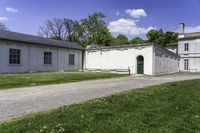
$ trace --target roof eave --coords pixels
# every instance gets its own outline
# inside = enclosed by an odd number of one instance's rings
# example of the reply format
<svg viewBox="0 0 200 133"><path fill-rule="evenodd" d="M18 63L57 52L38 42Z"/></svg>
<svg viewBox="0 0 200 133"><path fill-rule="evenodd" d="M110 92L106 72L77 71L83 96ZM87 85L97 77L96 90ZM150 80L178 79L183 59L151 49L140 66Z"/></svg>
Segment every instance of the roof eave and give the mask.
<svg viewBox="0 0 200 133"><path fill-rule="evenodd" d="M85 50L84 46L83 48L74 48L66 46L67 47L63 46L58 46L52 45L45 43L38 43L34 42L24 41L19 40L11 39L0 38L0 40L11 41L19 42L26 43L35 44L43 46L46 46L57 47L70 49L74 49L83 51Z"/></svg>

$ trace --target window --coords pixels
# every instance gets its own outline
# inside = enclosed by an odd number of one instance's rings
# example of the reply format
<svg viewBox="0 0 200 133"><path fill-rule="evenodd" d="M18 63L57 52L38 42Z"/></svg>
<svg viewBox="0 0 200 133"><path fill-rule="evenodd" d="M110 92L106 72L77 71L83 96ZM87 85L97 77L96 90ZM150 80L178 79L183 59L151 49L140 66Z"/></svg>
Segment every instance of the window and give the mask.
<svg viewBox="0 0 200 133"><path fill-rule="evenodd" d="M185 51L189 51L189 44L187 43L183 44L185 45L184 48L185 46Z"/></svg>
<svg viewBox="0 0 200 133"><path fill-rule="evenodd" d="M20 59L21 53L20 49L9 49L9 64L20 64Z"/></svg>
<svg viewBox="0 0 200 133"><path fill-rule="evenodd" d="M184 70L188 70L189 68L189 60L188 59L184 59Z"/></svg>
<svg viewBox="0 0 200 133"><path fill-rule="evenodd" d="M52 53L50 52L44 52L44 64L52 64Z"/></svg>
<svg viewBox="0 0 200 133"><path fill-rule="evenodd" d="M74 65L75 63L74 58L74 54L69 54L69 65Z"/></svg>

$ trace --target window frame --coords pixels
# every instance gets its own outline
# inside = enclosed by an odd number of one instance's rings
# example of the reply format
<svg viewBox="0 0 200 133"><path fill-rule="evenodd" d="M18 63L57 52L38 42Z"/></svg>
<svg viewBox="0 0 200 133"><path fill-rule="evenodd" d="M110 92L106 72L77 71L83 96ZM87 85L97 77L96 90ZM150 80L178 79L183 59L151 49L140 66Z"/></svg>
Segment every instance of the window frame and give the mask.
<svg viewBox="0 0 200 133"><path fill-rule="evenodd" d="M184 51L189 51L189 43L184 43Z"/></svg>
<svg viewBox="0 0 200 133"><path fill-rule="evenodd" d="M10 48L9 51L9 65L20 65L21 63L21 49Z"/></svg>
<svg viewBox="0 0 200 133"><path fill-rule="evenodd" d="M69 57L68 64L71 65L75 65L75 54L69 54L68 57ZM73 61L71 62L70 58L73 57Z"/></svg>
<svg viewBox="0 0 200 133"><path fill-rule="evenodd" d="M44 63L43 61L44 65L52 65L52 52L44 52Z"/></svg>
<svg viewBox="0 0 200 133"><path fill-rule="evenodd" d="M184 69L185 71L189 70L189 59L184 59Z"/></svg>

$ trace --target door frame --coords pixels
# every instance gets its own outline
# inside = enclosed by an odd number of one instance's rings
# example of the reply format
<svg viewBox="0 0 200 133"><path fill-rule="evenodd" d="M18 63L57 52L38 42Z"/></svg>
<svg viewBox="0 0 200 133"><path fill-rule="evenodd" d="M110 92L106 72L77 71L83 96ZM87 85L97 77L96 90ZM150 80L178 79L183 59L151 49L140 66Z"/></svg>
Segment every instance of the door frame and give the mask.
<svg viewBox="0 0 200 133"><path fill-rule="evenodd" d="M142 55L138 55L136 58L136 63L137 67L136 65L137 71L136 70L137 74L144 74L144 57ZM139 72L138 67L139 63L137 62L141 61L142 63L142 72ZM139 60L139 58L140 58L140 59Z"/></svg>

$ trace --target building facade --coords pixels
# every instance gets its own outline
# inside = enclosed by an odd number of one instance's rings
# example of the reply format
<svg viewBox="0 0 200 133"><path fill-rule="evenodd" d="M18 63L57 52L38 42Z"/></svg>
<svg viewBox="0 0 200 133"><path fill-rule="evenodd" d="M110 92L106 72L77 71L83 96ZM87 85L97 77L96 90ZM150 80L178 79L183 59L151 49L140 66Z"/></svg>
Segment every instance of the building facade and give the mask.
<svg viewBox="0 0 200 133"><path fill-rule="evenodd" d="M148 45L132 46L128 45L130 46L116 47L109 47L101 48L87 49L85 55L85 70L92 71L110 71L117 72L130 71L131 74L140 74L153 75L170 73L174 73L178 72L178 55L170 51L163 48L161 48L155 45Z"/></svg>
<svg viewBox="0 0 200 133"><path fill-rule="evenodd" d="M62 71L78 71L82 70L83 62L82 63L83 57L84 48L79 45L74 43L70 43L62 41L59 41L48 39L22 34L11 32L5 31L1 31L0 34L0 73L16 73L35 72L39 72Z"/></svg>
<svg viewBox="0 0 200 133"><path fill-rule="evenodd" d="M185 33L185 24L183 23L181 23L179 27L179 32L178 49L178 54L180 57L179 65L180 71L189 72L200 72L200 32L190 33Z"/></svg>
<svg viewBox="0 0 200 133"><path fill-rule="evenodd" d="M156 45L138 45L136 46L132 45L122 46L106 47L102 47L98 45L89 45L86 49L76 43L55 40L34 36L18 33L7 31L0 31L0 73L13 73L36 72L63 71L78 71L85 70L90 71L123 72L128 72L131 74L138 74L155 75L162 74L175 73L180 71L189 72L200 72L200 32L192 33L185 33L185 24L181 23L179 26L179 35L178 42L173 44L168 44L163 48Z"/></svg>

